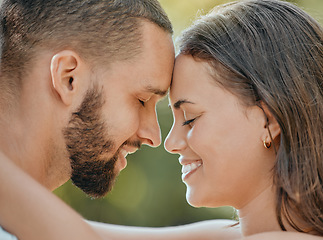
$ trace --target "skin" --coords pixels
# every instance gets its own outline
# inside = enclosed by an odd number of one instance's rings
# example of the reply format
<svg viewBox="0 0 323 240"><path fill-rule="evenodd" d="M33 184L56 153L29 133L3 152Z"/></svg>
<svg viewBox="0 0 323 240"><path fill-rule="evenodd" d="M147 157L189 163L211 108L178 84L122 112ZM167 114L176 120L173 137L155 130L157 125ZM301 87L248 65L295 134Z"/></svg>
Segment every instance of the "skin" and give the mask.
<svg viewBox="0 0 323 240"><path fill-rule="evenodd" d="M66 49L58 52L41 51L23 80L23 85L21 94L10 114L6 114L6 110L2 110L0 122L0 130L1 136L7 136L0 139L0 150L11 160L40 183L50 190L54 190L69 179L72 173L70 155L65 144L70 143L63 131L70 127L71 114L78 110L88 91L95 88L102 92L102 107L98 108L99 121L104 124L104 136L99 145L103 146L107 141L112 140L111 147L93 161L107 162L115 155L117 159L113 171L116 176L126 165L125 154L135 152L142 143L155 147L161 144L160 130L156 114L156 104L166 93L169 87L173 70L174 56L174 50L171 36L153 23L142 21L143 40L142 47L142 52L135 57L124 61L114 62L106 66L93 66L74 51ZM91 139L87 139L81 152L91 148ZM131 142L139 142L139 144L125 144Z"/></svg>
<svg viewBox="0 0 323 240"><path fill-rule="evenodd" d="M299 233L287 226L288 232L282 232L277 222L275 212L275 188L272 177L272 170L275 163L276 154L274 148L267 149L263 145L263 141L270 142L269 129L275 145L279 147L280 128L276 120L264 104L257 106L245 106L237 96L215 83L213 71L208 63L195 59L191 56L179 55L176 59L169 98L174 117L174 124L165 142L165 148L171 153L180 155L179 162L183 165L195 163L200 166L192 171L184 172L182 178L187 187L187 201L192 205L198 207L204 206L211 207L230 205L239 210L239 225L232 227L235 221L221 220L207 221L184 226L155 229L149 228L133 228L96 223L90 223L106 240L111 236L118 239L238 239L319 239L320 237Z"/></svg>
<svg viewBox="0 0 323 240"><path fill-rule="evenodd" d="M247 107L241 104L238 98L223 88L217 85L211 74L211 69L206 62L196 61L190 56L180 55L177 59L170 96L170 100L174 116L174 125L165 142L165 148L172 153L180 154L179 162L183 165L194 163L201 163L200 167L193 171L182 175L183 180L187 186L187 201L194 206L216 207L226 205L230 205L240 209L244 207L253 199L272 185L271 169L273 168L275 156L274 152L263 147L263 139L267 138L268 132L266 128L266 118L261 108L257 106ZM187 125L186 121L191 121Z"/></svg>
<svg viewBox="0 0 323 240"><path fill-rule="evenodd" d="M258 107L244 107L235 96L216 85L210 74L209 67L206 63L195 61L191 56L179 56L176 61L173 82L170 93L170 98L174 116L174 125L168 137L165 145L169 152L180 154L191 161L199 160L202 164L195 172L188 175L183 179L187 186L187 198L190 204L197 206L219 206L225 204L231 204L239 208L240 220L240 226L230 227L234 222L218 220L201 222L185 226L155 229L119 226L90 222L92 229L72 210L18 168L4 156L0 154L2 168L0 168L0 180L6 184L0 184L0 206L7 204L6 208L0 208L0 224L15 233L21 240L38 239L173 239L244 239L248 240L259 239L322 239L311 235L292 232L281 232L278 226L275 222L273 198L274 194L271 176L268 172L273 163L274 154L272 149L266 149L262 147L262 142L267 136L269 127L275 142L279 134L279 128L268 110L263 107L268 119L268 124L262 110ZM235 143L236 148L230 152L220 141ZM246 196L239 194L240 189L230 189L237 192L233 193L224 188L244 188ZM241 154L244 147L256 151L248 155ZM183 126L183 122L198 117L195 121ZM246 177L241 175L240 171L244 172L248 170L252 172ZM226 171L231 164L230 174L222 175L222 171ZM192 103L178 104L184 99ZM231 132L238 131L239 134L232 136ZM223 182L218 183L220 176L224 178ZM210 154L205 154L202 150L209 150ZM213 189L210 185L209 181L213 183ZM208 195L214 197L213 202ZM17 211L20 215L12 214ZM29 231L36 228L38 231ZM215 120L220 125L214 124ZM262 175L256 171L262 171ZM225 134L220 134L223 130Z"/></svg>
<svg viewBox="0 0 323 240"><path fill-rule="evenodd" d="M270 141L268 130L269 128L276 145L278 142L280 132L279 125L265 106L246 106L233 94L215 82L210 65L203 61L196 60L191 56L179 55L176 60L173 80L170 93L170 101L174 116L174 124L165 142L165 148L172 153L180 154L179 161L184 171L182 178L187 187L186 199L192 205L198 207L202 206L215 207L230 205L238 209L242 236L248 236L258 233L272 231L280 231L275 214L275 188L273 184L272 172L275 162L275 153L273 148L267 149L263 146L263 140ZM186 166L194 165L199 166L191 171L185 171Z"/></svg>

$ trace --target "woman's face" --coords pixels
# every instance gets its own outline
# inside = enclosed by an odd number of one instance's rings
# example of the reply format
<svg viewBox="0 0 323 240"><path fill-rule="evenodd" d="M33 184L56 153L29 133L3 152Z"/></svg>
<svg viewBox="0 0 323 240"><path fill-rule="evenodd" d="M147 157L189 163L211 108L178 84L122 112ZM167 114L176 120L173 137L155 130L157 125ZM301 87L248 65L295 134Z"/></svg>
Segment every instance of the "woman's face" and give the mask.
<svg viewBox="0 0 323 240"><path fill-rule="evenodd" d="M175 122L165 142L165 147L169 152L180 154L179 161L182 166L182 178L187 187L187 192L186 196L189 203L194 206L216 207L226 205L230 205L240 209L273 183L271 170L274 164L271 158L266 159L266 150L263 146L263 141L267 133L265 128L266 120L262 109L256 106L247 107L242 104L237 97L218 85L211 75L211 67L205 61L196 61L191 55L179 55L176 60L172 85L170 92L170 100Z"/></svg>

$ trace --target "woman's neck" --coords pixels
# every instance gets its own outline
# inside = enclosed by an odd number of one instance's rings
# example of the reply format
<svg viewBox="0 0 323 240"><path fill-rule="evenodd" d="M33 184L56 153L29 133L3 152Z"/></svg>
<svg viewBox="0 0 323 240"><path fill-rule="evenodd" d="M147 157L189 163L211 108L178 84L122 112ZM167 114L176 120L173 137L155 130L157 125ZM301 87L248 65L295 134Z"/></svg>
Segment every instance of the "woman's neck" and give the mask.
<svg viewBox="0 0 323 240"><path fill-rule="evenodd" d="M275 189L271 186L269 186L257 196L247 204L240 209L239 210L239 217L240 221L241 229L243 236L247 236L252 235L258 233L273 231L280 231L281 229L278 223L276 216L276 210Z"/></svg>

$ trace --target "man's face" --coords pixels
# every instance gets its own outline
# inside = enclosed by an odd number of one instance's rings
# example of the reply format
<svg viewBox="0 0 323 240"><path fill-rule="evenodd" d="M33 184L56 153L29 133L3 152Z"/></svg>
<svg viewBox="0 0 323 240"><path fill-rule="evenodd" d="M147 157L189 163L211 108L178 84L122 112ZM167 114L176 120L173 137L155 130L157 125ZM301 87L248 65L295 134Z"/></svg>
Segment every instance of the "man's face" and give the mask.
<svg viewBox="0 0 323 240"><path fill-rule="evenodd" d="M166 93L169 87L172 75L174 59L174 50L171 36L152 23L144 22L143 27L143 40L141 53L129 60L111 63L107 68L97 67L97 71L93 74L94 86L87 93L80 107L72 116L64 134L71 161L72 173L71 178L74 184L93 197L102 197L112 188L115 178L127 163L125 158L128 153L135 152L143 143L155 147L161 144L160 130L156 113L156 104Z"/></svg>

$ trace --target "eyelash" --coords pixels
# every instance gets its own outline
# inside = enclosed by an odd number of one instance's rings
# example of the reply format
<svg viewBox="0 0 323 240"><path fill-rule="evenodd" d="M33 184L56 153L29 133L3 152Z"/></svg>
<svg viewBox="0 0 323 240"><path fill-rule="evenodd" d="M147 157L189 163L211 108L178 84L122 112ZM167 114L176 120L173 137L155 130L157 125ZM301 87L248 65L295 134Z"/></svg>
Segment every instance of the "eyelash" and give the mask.
<svg viewBox="0 0 323 240"><path fill-rule="evenodd" d="M182 123L182 127L183 126L189 125L189 124L194 122L196 119L196 118L192 119L186 121Z"/></svg>

